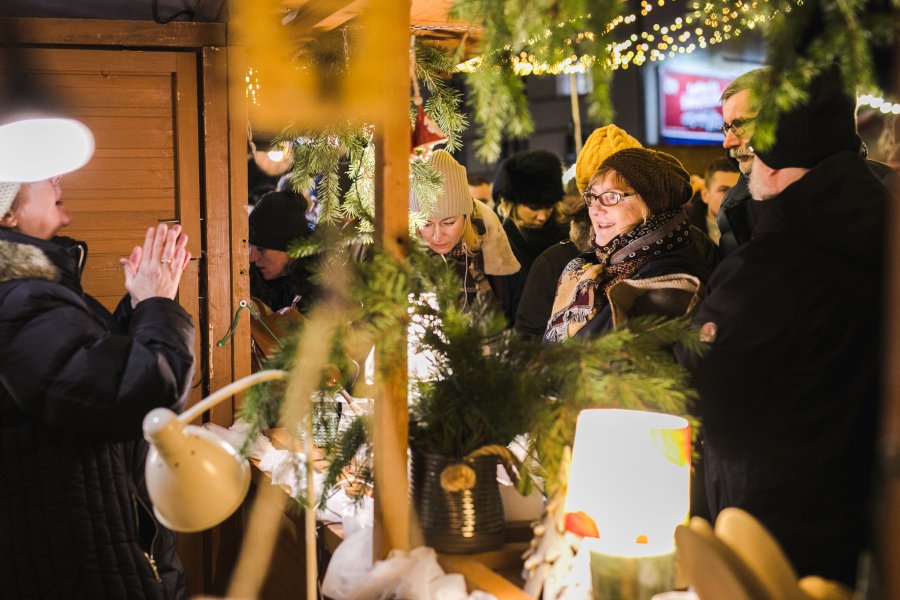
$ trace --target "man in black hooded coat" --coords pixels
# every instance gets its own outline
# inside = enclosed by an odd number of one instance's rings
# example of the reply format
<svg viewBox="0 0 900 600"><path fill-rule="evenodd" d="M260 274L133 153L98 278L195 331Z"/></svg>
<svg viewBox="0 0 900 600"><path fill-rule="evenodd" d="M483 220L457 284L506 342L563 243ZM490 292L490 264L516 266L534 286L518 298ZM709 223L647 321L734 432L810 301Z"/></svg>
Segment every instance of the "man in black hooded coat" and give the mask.
<svg viewBox="0 0 900 600"><path fill-rule="evenodd" d="M772 532L801 576L818 575L854 586L858 557L865 543L866 511L873 463L880 356L882 278L888 191L873 175L859 155L854 116L856 103L837 89L839 78L815 81L808 102L778 117L775 145L758 152L749 179L752 196L766 205L749 241L723 260L709 282L709 293L694 318L710 348L702 357L679 352L680 360L691 369L700 398L698 407L705 437L706 485L713 519L725 507L735 506L747 510Z"/></svg>

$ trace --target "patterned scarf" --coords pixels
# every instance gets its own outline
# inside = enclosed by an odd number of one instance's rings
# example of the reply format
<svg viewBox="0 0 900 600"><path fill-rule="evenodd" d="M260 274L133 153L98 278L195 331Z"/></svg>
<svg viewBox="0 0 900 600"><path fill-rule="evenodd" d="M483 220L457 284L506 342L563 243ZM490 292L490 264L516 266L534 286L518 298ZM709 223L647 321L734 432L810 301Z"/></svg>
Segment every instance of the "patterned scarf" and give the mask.
<svg viewBox="0 0 900 600"><path fill-rule="evenodd" d="M475 301L494 302L496 298L492 288L484 272L484 262L482 253L478 252L475 256L467 256L461 243L445 255L445 260L453 265L462 283L461 298L464 307L471 306Z"/></svg>
<svg viewBox="0 0 900 600"><path fill-rule="evenodd" d="M597 246L568 263L560 277L551 315L544 337L546 341L559 342L573 336L593 318L604 305L608 303L607 292L612 285L621 280L627 279L653 259L691 244L690 224L683 210L678 209L649 217L647 221L628 232L613 239L606 246Z"/></svg>

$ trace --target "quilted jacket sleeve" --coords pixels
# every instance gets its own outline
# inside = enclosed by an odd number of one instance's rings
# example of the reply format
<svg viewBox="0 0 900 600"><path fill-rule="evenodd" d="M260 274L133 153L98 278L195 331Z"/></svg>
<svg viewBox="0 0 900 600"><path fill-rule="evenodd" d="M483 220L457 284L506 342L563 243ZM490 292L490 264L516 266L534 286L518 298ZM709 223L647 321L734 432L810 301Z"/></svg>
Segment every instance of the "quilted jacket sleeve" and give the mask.
<svg viewBox="0 0 900 600"><path fill-rule="evenodd" d="M78 295L54 283L31 280L17 285L0 301L0 379L15 403L24 411L55 429L95 435L114 440L134 439L140 436L143 417L151 409L162 406L176 408L187 391L193 370L192 340L194 332L190 317L176 302L162 298L146 299L136 307L123 333L113 333L102 319L93 313Z"/></svg>

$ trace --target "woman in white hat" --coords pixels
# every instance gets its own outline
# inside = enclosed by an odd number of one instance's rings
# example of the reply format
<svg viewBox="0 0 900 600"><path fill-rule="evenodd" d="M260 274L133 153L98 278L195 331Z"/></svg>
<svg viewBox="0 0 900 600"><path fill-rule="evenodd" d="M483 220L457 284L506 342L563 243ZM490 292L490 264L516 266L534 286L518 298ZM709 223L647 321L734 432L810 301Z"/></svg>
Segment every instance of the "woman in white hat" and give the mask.
<svg viewBox="0 0 900 600"><path fill-rule="evenodd" d="M149 228L143 244L122 260L127 293L113 315L82 289L80 279L86 256L85 244L55 235L71 221L61 195L60 175L86 162L93 150L92 142L79 160L29 171L43 157L35 157L18 172L6 161L0 168L0 452L2 456L0 506L0 573L8 597L162 598L187 597L180 565L174 553L174 537L155 522L145 494L141 492L146 444L140 437L144 414L158 406L178 409L188 394L194 362L192 352L194 330L190 317L174 300L183 271L190 257L180 226ZM0 127L0 156L15 151L9 130ZM58 137L42 146L44 153L65 152Z"/></svg>
<svg viewBox="0 0 900 600"><path fill-rule="evenodd" d="M433 208L425 216L427 221L419 229L419 234L430 251L453 263L461 281L463 302L468 305L477 301L496 302L503 310L509 323L513 322L523 282L519 276L520 264L514 255L498 217L483 203L471 197L468 187L466 171L446 150L436 150L428 163L443 176L442 191Z"/></svg>

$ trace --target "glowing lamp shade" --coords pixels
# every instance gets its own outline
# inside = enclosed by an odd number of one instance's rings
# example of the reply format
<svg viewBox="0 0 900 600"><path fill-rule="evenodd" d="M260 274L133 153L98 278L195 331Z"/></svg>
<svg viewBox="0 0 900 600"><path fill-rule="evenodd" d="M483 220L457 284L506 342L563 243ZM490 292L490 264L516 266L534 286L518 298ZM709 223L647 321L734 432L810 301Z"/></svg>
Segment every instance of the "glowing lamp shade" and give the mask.
<svg viewBox="0 0 900 600"><path fill-rule="evenodd" d="M210 528L225 520L240 506L249 489L250 479L250 466L232 446L206 429L188 424L213 406L256 383L285 378L286 372L269 370L256 373L226 386L178 416L167 408L157 408L146 414L143 423L144 437L151 445L145 468L146 483L156 516L163 525L176 532L195 532Z"/></svg>
<svg viewBox="0 0 900 600"><path fill-rule="evenodd" d="M690 425L686 419L666 414L614 409L592 409L582 411L578 417L566 506L566 513L584 513L594 521L599 535L592 548L606 555L635 557L659 555L674 552L674 534L676 527L686 521L689 511L690 466Z"/></svg>
<svg viewBox="0 0 900 600"><path fill-rule="evenodd" d="M94 151L94 139L89 129L83 124L75 120L58 118L21 118L0 127L0 181L5 181L25 183L43 180L73 171L83 166L91 157Z"/></svg>

